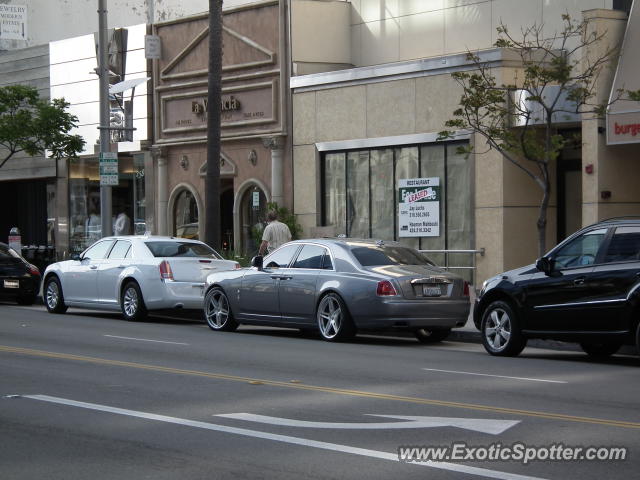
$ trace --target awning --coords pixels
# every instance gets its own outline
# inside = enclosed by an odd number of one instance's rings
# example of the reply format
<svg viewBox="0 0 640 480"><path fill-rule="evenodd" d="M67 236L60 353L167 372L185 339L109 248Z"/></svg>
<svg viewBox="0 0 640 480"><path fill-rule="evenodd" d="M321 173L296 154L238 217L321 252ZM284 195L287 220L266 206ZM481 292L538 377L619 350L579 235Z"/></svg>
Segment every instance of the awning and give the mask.
<svg viewBox="0 0 640 480"><path fill-rule="evenodd" d="M640 8L634 2L631 8L622 46L622 50L612 88L610 102L616 97L619 89L630 90L640 90L640 55L637 50L637 46L640 45ZM609 107L607 114L607 145L640 143L640 102L624 100L619 100Z"/></svg>

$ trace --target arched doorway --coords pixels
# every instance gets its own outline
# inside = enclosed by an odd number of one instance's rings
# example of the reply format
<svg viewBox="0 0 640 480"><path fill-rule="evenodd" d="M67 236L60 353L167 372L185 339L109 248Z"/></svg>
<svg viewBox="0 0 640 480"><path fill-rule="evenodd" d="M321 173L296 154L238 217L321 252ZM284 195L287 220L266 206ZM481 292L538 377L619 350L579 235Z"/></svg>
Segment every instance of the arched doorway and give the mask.
<svg viewBox="0 0 640 480"><path fill-rule="evenodd" d="M256 184L252 184L247 187L242 194L239 207L240 233L240 244L243 255L253 255L257 253L259 246L261 237L261 233L265 225L267 209L267 198L263 190Z"/></svg>
<svg viewBox="0 0 640 480"><path fill-rule="evenodd" d="M222 191L220 198L220 210L221 214L220 225L221 233L222 237L221 246L223 250L229 250L234 248L234 223L233 206L234 200L233 183L229 181L230 185Z"/></svg>
<svg viewBox="0 0 640 480"><path fill-rule="evenodd" d="M178 237L196 239L200 238L198 211L198 207L196 199L193 193L189 190L185 188L180 190L176 195L172 212L173 218L173 228L172 235Z"/></svg>

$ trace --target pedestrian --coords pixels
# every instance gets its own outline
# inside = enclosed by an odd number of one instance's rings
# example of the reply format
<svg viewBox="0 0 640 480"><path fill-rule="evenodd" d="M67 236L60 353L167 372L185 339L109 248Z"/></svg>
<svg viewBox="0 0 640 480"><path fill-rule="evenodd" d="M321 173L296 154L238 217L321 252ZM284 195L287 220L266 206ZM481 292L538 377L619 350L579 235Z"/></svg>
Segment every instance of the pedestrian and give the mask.
<svg viewBox="0 0 640 480"><path fill-rule="evenodd" d="M265 228L262 235L262 242L259 249L259 254L263 256L265 250L270 253L291 240L291 233L288 226L278 220L277 212L273 211L270 211L267 216L268 224Z"/></svg>
<svg viewBox="0 0 640 480"><path fill-rule="evenodd" d="M123 209L118 215L115 220L114 225L114 235L118 236L125 235L129 235L130 233L131 223L129 218Z"/></svg>

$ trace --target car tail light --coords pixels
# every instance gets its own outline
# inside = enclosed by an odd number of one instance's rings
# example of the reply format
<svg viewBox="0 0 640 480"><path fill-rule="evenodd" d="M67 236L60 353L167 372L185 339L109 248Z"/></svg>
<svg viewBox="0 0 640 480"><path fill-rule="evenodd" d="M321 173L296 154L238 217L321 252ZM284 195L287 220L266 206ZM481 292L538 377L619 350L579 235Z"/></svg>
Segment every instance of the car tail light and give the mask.
<svg viewBox="0 0 640 480"><path fill-rule="evenodd" d="M240 269L242 268L240 264L238 263L235 264L235 269Z"/></svg>
<svg viewBox="0 0 640 480"><path fill-rule="evenodd" d="M35 265L29 264L28 268L29 272L33 275L39 276L41 275L39 270Z"/></svg>
<svg viewBox="0 0 640 480"><path fill-rule="evenodd" d="M166 280L172 280L174 279L172 270L170 265L168 261L165 260L160 263L159 267L161 279Z"/></svg>
<svg viewBox="0 0 640 480"><path fill-rule="evenodd" d="M395 288L391 282L387 280L379 281L377 285L377 292L376 292L378 296L396 296L397 292Z"/></svg>
<svg viewBox="0 0 640 480"><path fill-rule="evenodd" d="M470 295L470 290L469 283L465 281L464 280L463 295L464 296L469 297Z"/></svg>

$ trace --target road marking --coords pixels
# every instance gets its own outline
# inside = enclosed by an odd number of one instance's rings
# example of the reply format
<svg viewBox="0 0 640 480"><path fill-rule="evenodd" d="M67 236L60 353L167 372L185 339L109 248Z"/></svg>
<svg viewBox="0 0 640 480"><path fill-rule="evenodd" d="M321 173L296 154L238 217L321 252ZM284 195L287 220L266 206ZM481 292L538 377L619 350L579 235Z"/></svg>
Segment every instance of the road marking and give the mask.
<svg viewBox="0 0 640 480"><path fill-rule="evenodd" d="M129 337L110 335L103 335L106 337L121 339L139 341L147 342L162 343L167 344L186 345L190 345L187 343L176 342L168 341L162 341L158 340L144 339Z"/></svg>
<svg viewBox="0 0 640 480"><path fill-rule="evenodd" d="M26 395L18 398L23 398L105 412L121 415L168 423L255 438L331 451L351 454L390 461L399 462L397 453L386 452L332 443L297 437L221 425L125 409L98 404L88 403L44 395ZM414 465L449 471L457 472L502 480L544 480L538 477L528 476L452 463L428 461L430 462L410 463Z"/></svg>
<svg viewBox="0 0 640 480"><path fill-rule="evenodd" d="M552 380L521 377L505 376L489 374L477 373L473 372L457 371L445 370L429 368L422 368L423 370L430 371L449 373L461 374L492 377L508 379L539 382L558 383L564 384L569 383L566 381Z"/></svg>
<svg viewBox="0 0 640 480"><path fill-rule="evenodd" d="M378 417L405 420L401 422L379 422L357 423L321 422L305 421L245 413L235 413L233 414L222 414L214 416L253 422L292 427L327 429L403 429L449 427L453 427L495 435L501 434L521 421L462 418L454 418L419 416L368 415Z"/></svg>
<svg viewBox="0 0 640 480"><path fill-rule="evenodd" d="M107 359L95 357L91 357L0 345L0 352L12 353L47 358L53 358L90 363L99 365L118 366L158 372L248 383L253 382L259 382L264 385L289 388L365 398L393 401L415 404L456 408L547 419L625 428L640 429L640 423L624 421L577 416L547 412L535 411L493 406L404 396L348 389L320 386L300 383L294 384L284 381L267 380L209 372L179 369L168 367Z"/></svg>

